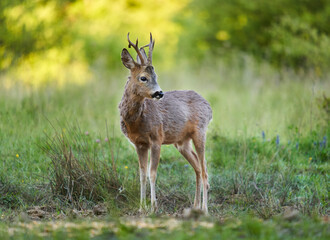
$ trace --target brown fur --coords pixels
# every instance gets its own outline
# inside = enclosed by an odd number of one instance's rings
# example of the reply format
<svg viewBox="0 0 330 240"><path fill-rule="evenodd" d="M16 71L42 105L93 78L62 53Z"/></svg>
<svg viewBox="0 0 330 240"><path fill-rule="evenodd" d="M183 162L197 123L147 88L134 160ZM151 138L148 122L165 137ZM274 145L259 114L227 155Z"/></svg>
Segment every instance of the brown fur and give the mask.
<svg viewBox="0 0 330 240"><path fill-rule="evenodd" d="M151 65L141 65L133 60L125 48L122 53L122 61L125 66L130 69L131 74L126 84L123 96L119 105L121 126L121 130L130 141L135 145L139 157L141 192L141 207L145 204L146 174L147 170L148 152L151 148L150 172L151 196L152 210L156 209L155 183L160 154L160 149L162 144L173 144L188 161L194 169L196 174L196 190L194 207L201 207L201 179L203 184L203 205L202 209L207 212L207 198L208 180L205 157L204 157L206 133L208 124L212 118L212 111L208 102L202 97L194 91L175 91L165 92L163 98L158 101L150 98L154 91L160 89L157 82L157 77ZM139 80L143 76L149 80L147 83ZM195 145L196 153L192 150L191 139ZM147 54L142 54L145 58ZM144 62L148 62L146 58Z"/></svg>

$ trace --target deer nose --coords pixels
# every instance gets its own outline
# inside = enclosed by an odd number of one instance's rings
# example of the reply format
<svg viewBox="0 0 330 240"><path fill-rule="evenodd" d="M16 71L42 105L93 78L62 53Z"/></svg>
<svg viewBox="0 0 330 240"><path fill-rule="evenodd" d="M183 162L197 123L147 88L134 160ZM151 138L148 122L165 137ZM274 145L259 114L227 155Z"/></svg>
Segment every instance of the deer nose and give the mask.
<svg viewBox="0 0 330 240"><path fill-rule="evenodd" d="M156 91L152 96L152 98L161 99L164 95L165 94L161 91Z"/></svg>

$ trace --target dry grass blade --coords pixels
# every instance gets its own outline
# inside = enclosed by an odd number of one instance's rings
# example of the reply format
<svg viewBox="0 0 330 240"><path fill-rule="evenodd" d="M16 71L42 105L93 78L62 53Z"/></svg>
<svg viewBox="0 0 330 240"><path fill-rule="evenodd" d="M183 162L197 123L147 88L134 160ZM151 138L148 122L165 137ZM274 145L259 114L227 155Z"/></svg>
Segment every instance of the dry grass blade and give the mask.
<svg viewBox="0 0 330 240"><path fill-rule="evenodd" d="M42 148L51 160L50 174L49 179L53 194L57 195L64 196L66 200L75 205L79 205L79 201L83 199L95 202L102 201L112 196L116 199L122 184L116 171L115 157L113 151L112 141L107 142L110 149L111 159L110 165L99 155L91 140L88 140L79 127L76 122L74 126L67 123L65 128L56 128L52 125L55 132L54 136L46 135L46 140Z"/></svg>

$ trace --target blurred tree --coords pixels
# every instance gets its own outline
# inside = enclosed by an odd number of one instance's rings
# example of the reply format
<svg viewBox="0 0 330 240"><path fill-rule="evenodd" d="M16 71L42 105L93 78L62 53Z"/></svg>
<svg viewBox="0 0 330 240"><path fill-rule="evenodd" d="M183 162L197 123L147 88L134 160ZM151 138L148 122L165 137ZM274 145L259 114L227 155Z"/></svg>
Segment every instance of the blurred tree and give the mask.
<svg viewBox="0 0 330 240"><path fill-rule="evenodd" d="M190 59L194 58L198 61L213 52L216 56L222 51L239 50L255 56L260 59L265 59L273 63L277 66L286 66L296 68L320 68L327 69L329 66L330 51L329 46L329 39L330 29L328 25L330 21L330 0L275 0L271 1L261 0L248 1L242 0L207 0L201 1L193 0L184 12L182 16L177 19L185 29L181 35L180 44L180 50Z"/></svg>
<svg viewBox="0 0 330 240"><path fill-rule="evenodd" d="M1 69L4 70L16 64L20 59L25 57L32 53L43 51L55 46L61 46L63 43L63 39L69 35L65 28L65 26L61 20L64 19L65 14L65 5L71 1L56 0L58 1L49 1L43 0L38 2L34 1L2 0L0 4L0 52L1 56L0 65Z"/></svg>
<svg viewBox="0 0 330 240"><path fill-rule="evenodd" d="M149 32L153 33L156 40L155 59L160 67L165 68L172 66L183 59L199 63L205 58L214 60L224 53L236 57L236 52L243 52L270 62L279 67L313 69L320 75L329 69L330 49L330 30L328 26L330 21L330 0L256 0L252 1L238 0L206 0L202 1L192 0L157 0L120 0L116 1L100 0L38 0L33 1L11 0L0 0L0 70L6 73L4 78L9 82L18 81L33 85L37 85L53 81L63 83L68 81L85 82L91 75L91 68L106 69L114 69L120 65L120 53L122 48L127 46L126 35L130 31L132 39L139 35L141 43L148 42Z"/></svg>
<svg viewBox="0 0 330 240"><path fill-rule="evenodd" d="M78 0L74 1L64 0L46 0L34 1L2 0L0 4L0 56L0 69L6 73L7 82L20 81L34 86L53 81L63 83L67 81L84 82L91 74L90 68L95 66L102 69L113 69L121 65L120 54L122 48L127 46L126 33L131 32L131 38L139 36L140 43L149 42L149 32L153 32L157 46L154 57L160 60L159 66L171 65L171 60L176 49L180 31L180 26L171 19L187 4L187 1L165 0L154 1L150 0L120 0L116 1L98 0Z"/></svg>

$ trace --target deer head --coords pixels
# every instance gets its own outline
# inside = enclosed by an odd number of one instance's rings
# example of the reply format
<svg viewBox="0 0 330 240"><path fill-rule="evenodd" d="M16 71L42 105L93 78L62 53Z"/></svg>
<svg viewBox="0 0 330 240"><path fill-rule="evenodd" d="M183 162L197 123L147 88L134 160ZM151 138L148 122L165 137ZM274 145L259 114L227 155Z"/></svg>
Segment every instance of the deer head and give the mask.
<svg viewBox="0 0 330 240"><path fill-rule="evenodd" d="M135 62L134 60L126 48L123 49L121 55L121 59L124 66L129 69L131 74L130 79L127 86L131 88L133 93L139 96L149 98L154 98L159 99L163 97L163 93L157 82L157 76L152 65L152 53L154 46L155 42L152 38L152 34L150 32L150 43L140 48L138 46L138 38L135 45L129 40L129 34L128 32L127 37L129 43L128 48L133 47L137 54L137 59ZM144 49L146 47L150 48L149 49L148 57Z"/></svg>

